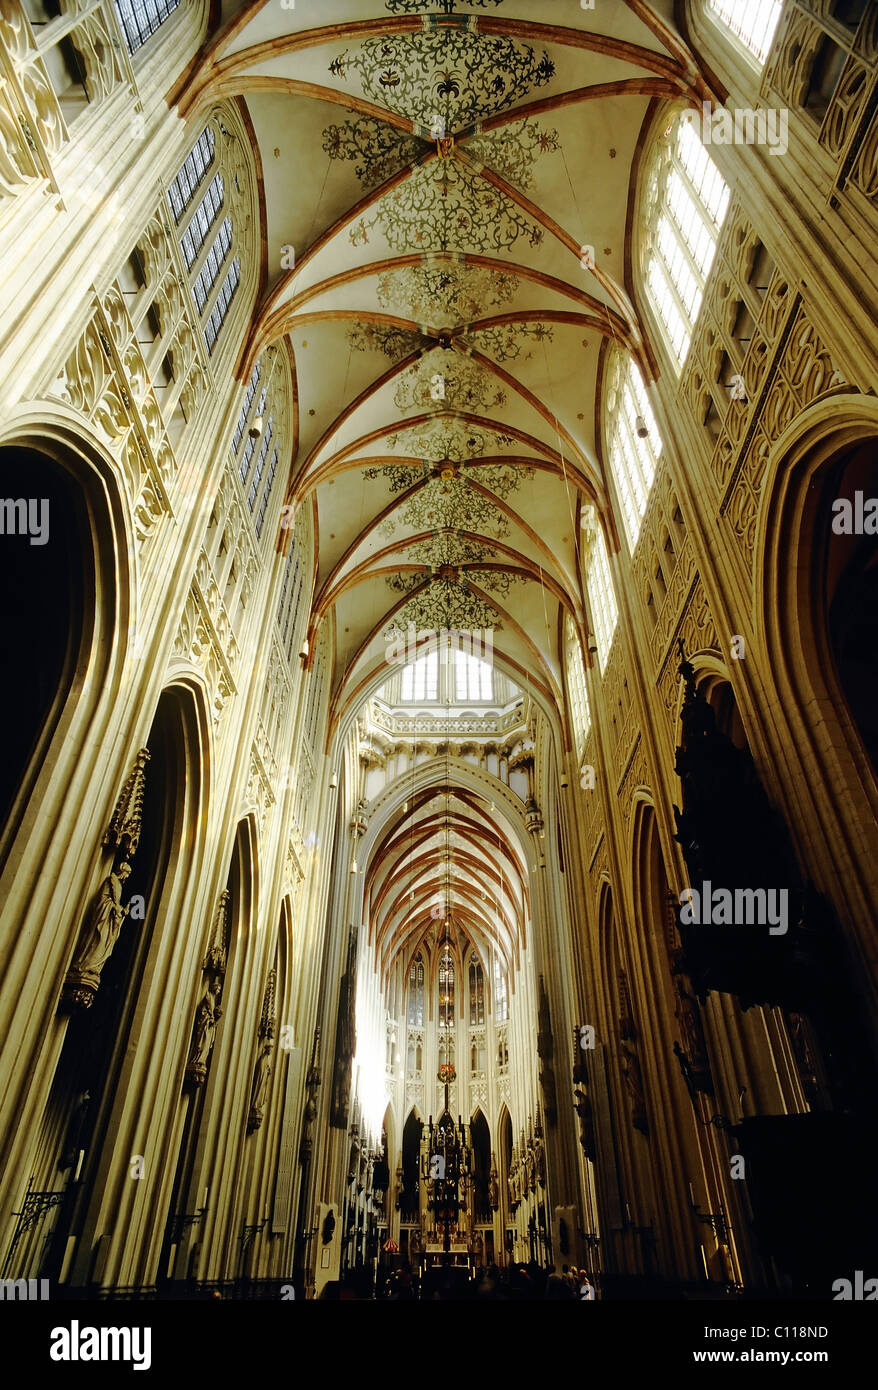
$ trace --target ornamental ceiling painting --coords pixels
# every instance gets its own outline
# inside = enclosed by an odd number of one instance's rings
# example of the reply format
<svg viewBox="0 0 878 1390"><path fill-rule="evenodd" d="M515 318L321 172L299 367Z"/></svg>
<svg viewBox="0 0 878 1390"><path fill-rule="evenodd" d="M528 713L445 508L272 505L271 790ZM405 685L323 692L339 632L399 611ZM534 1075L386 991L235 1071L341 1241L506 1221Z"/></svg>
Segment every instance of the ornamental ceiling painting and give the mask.
<svg viewBox="0 0 878 1390"><path fill-rule="evenodd" d="M385 634L394 624L495 628L494 662L545 704L559 701L565 614L585 633L581 511L592 503L613 536L600 444L602 356L616 342L634 351L647 377L654 369L630 295L628 241L639 143L658 102L703 97L689 56L673 25L673 0L599 0L591 11L570 0L298 0L293 9L255 0L222 25L210 44L210 60L179 107L192 120L218 96L236 96L248 111L261 167L264 198L265 290L239 370L243 381L259 352L286 336L292 345L300 418L286 501L313 511L318 550L311 648L326 630L334 657L332 718L343 718L386 680ZM582 264L582 247L594 248L593 270Z"/></svg>

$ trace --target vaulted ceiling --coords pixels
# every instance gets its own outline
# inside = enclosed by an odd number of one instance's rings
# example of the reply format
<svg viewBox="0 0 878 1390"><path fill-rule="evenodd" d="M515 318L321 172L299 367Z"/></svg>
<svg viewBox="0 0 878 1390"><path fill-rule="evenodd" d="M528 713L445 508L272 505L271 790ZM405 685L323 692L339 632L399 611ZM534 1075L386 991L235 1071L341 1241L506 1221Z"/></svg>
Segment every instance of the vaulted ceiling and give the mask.
<svg viewBox="0 0 878 1390"><path fill-rule="evenodd" d="M394 810L377 842L367 872L366 891L369 904L370 936L377 965L385 979L400 951L406 965L418 951L435 964L439 942L447 938L463 960L471 945L489 973L495 956L501 961L503 972L514 987L514 973L527 940L528 903L527 868L517 846L517 837L503 810L484 797L440 780L434 787L414 794Z"/></svg>
<svg viewBox="0 0 878 1390"><path fill-rule="evenodd" d="M702 93L696 66L673 28L673 0L600 0L589 10L570 0L298 0L287 10L280 3L232 5L180 104L184 112L230 95L245 101L261 161L267 273L240 376L267 345L288 334L293 352L298 421L288 500L315 509L318 561L311 642L328 623L334 658L334 715L385 676L385 635L392 626L494 628L495 655L546 699L559 699L562 614L585 623L579 560L581 507L608 508L597 441L602 345L616 341L632 349L649 376L652 360L630 299L630 197L636 158L651 102Z"/></svg>

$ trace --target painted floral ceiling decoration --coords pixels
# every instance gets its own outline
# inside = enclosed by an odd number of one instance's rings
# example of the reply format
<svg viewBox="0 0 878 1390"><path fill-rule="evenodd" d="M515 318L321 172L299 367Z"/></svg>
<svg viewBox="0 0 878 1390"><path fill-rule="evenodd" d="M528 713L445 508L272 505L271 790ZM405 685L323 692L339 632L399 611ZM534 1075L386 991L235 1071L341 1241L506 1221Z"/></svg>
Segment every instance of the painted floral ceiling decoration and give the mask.
<svg viewBox="0 0 878 1390"><path fill-rule="evenodd" d="M467 156L478 160L524 191L530 187L536 160L545 153L560 151L558 130L544 130L532 117L486 134L477 134L467 139L465 149Z"/></svg>
<svg viewBox="0 0 878 1390"><path fill-rule="evenodd" d="M470 475L481 486L489 489L505 500L520 489L523 483L531 481L535 475L535 470L531 465L517 464L489 464L476 466Z"/></svg>
<svg viewBox="0 0 878 1390"><path fill-rule="evenodd" d="M354 119L327 126L323 132L323 150L334 160L358 161L354 171L364 188L371 188L385 181L422 154L427 147L424 141L412 136L402 134L395 128L372 117L362 115Z"/></svg>
<svg viewBox="0 0 878 1390"><path fill-rule="evenodd" d="M508 595L514 584L524 583L524 577L500 568L478 569L479 562L493 560L496 553L488 546L458 531L444 530L409 547L405 553L407 561L422 564L435 572L445 567L461 569L466 566L466 573L483 589L499 597Z"/></svg>
<svg viewBox="0 0 878 1390"><path fill-rule="evenodd" d="M485 329L478 329L464 335L462 341L469 344L500 362L515 360L521 356L525 362L534 355L527 349L529 343L552 343L555 328L550 324L514 321L503 325L495 325Z"/></svg>
<svg viewBox="0 0 878 1390"><path fill-rule="evenodd" d="M410 545L404 553L409 561L422 564L437 569L443 566L459 567L468 564L473 564L491 557L494 553L491 547L485 543L478 541L458 530L445 529L436 532L430 537Z"/></svg>
<svg viewBox="0 0 878 1390"><path fill-rule="evenodd" d="M443 419L429 425L415 426L386 435L388 445L408 455L436 463L446 459L460 463L483 455L490 446L499 447L509 446L515 441L503 432L489 432L466 425L462 425L453 419Z"/></svg>
<svg viewBox="0 0 878 1390"><path fill-rule="evenodd" d="M547 51L538 52L528 44L509 38L484 35L468 27L431 27L416 32L368 38L356 48L346 49L329 64L329 72L345 81L357 75L366 98L429 130L438 115L450 135L491 115L505 110L549 82L556 71Z"/></svg>
<svg viewBox="0 0 878 1390"><path fill-rule="evenodd" d="M439 11L447 15L456 13L455 0L385 0L385 8L395 14L414 14L428 11L433 12ZM488 8L492 6L497 7L503 4L505 0L467 0L472 7Z"/></svg>
<svg viewBox="0 0 878 1390"><path fill-rule="evenodd" d="M351 348L356 351L372 351L379 352L393 361L398 361L416 351L424 342L419 333L394 325L377 324L357 322L347 331L347 340Z"/></svg>
<svg viewBox="0 0 878 1390"><path fill-rule="evenodd" d="M438 351L430 353L404 372L400 379L393 397L395 405L401 412L431 410L440 411L449 409L464 412L475 412L503 406L507 399L507 392L486 369L476 362L458 353Z"/></svg>
<svg viewBox="0 0 878 1390"><path fill-rule="evenodd" d="M498 310L512 301L519 289L520 278L511 272L447 261L405 267L382 274L378 280L377 296L382 308L404 313L419 322L430 324L438 328L458 327L492 310Z"/></svg>
<svg viewBox="0 0 878 1390"><path fill-rule="evenodd" d="M449 578L435 577L420 589L393 616L392 625L405 631L409 622L414 623L417 629L430 628L437 630L454 628L458 631L502 630L503 626L498 610L462 583ZM424 583L424 574L395 575L388 583L394 591L404 593Z"/></svg>
<svg viewBox="0 0 878 1390"><path fill-rule="evenodd" d="M371 481L382 479L386 482L391 493L402 492L430 475L431 470L429 464L424 463L416 465L388 464L373 466L362 470L362 476L364 480Z"/></svg>
<svg viewBox="0 0 878 1390"><path fill-rule="evenodd" d="M404 502L401 509L383 522L380 529L385 535L392 536L399 526L417 531L447 527L477 531L499 540L509 534L509 520L495 503L471 486L469 477L462 474L453 474L447 478L433 478Z"/></svg>
<svg viewBox="0 0 878 1390"><path fill-rule="evenodd" d="M358 219L348 230L352 245L368 244L377 228L394 252L431 251L460 251L486 254L507 251L521 238L534 248L543 242L544 229L505 194L484 180L476 170L454 158L431 161L414 170L406 180L383 197L371 213Z"/></svg>

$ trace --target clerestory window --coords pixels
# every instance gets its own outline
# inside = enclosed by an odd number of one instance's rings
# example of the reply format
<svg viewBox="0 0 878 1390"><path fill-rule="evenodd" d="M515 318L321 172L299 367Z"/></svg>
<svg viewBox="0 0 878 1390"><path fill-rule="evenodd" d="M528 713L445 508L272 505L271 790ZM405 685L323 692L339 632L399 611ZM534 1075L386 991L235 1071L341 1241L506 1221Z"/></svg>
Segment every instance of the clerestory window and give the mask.
<svg viewBox="0 0 878 1390"><path fill-rule="evenodd" d="M659 145L648 191L648 251L645 270L647 288L678 369L686 358L729 201L729 189L698 136L692 113L683 113L676 118L666 140Z"/></svg>

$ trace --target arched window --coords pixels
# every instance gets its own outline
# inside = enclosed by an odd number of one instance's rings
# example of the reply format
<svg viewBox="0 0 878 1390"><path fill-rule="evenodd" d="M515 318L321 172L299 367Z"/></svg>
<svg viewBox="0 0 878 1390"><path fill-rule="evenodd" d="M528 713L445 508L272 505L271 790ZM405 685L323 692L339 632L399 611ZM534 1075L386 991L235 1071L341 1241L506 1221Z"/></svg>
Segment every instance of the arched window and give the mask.
<svg viewBox="0 0 878 1390"><path fill-rule="evenodd" d="M310 750L314 751L322 693L325 662L325 640L320 642L311 671L308 689L303 734L304 742Z"/></svg>
<svg viewBox="0 0 878 1390"><path fill-rule="evenodd" d="M469 968L469 1019L470 1025L483 1025L485 1020L484 1007L484 978L481 965L476 961L471 961Z"/></svg>
<svg viewBox="0 0 878 1390"><path fill-rule="evenodd" d="M301 561L302 548L297 537L294 536L286 559L277 616L277 620L283 642L289 661L293 660L293 650L296 634L298 611L304 583L304 566Z"/></svg>
<svg viewBox="0 0 878 1390"><path fill-rule="evenodd" d="M678 114L658 145L648 177L643 212L645 231L645 278L650 298L664 329L668 346L679 369L686 357L729 201L729 189L698 137L691 112Z"/></svg>
<svg viewBox="0 0 878 1390"><path fill-rule="evenodd" d="M130 54L134 54L161 26L165 21L178 7L180 0L115 0L116 13Z"/></svg>
<svg viewBox="0 0 878 1390"><path fill-rule="evenodd" d="M496 1022L505 1022L508 1017L508 1003L506 978L499 957L495 955L493 964L494 982L494 994Z"/></svg>
<svg viewBox="0 0 878 1390"><path fill-rule="evenodd" d="M402 673L401 688L401 700L408 701L436 700L438 693L438 650L434 649L405 666Z"/></svg>
<svg viewBox="0 0 878 1390"><path fill-rule="evenodd" d="M423 1027L424 1005L424 967L422 958L419 953L412 961L409 974L409 1006L408 1017L409 1025L417 1027Z"/></svg>
<svg viewBox="0 0 878 1390"><path fill-rule="evenodd" d="M213 161L215 152L215 134L212 126L207 126L201 134L180 169L168 191L168 201L178 226L185 210L191 202Z"/></svg>
<svg viewBox="0 0 878 1390"><path fill-rule="evenodd" d="M633 358L626 354L618 353L610 373L607 403L609 463L618 492L628 541L632 551L637 540L662 449L662 441L640 372Z"/></svg>
<svg viewBox="0 0 878 1390"><path fill-rule="evenodd" d="M593 508L587 508L587 524L584 531L589 547L589 554L586 580L599 664L601 674L605 669L618 617L618 613L603 532L595 517Z"/></svg>
<svg viewBox="0 0 878 1390"><path fill-rule="evenodd" d="M218 293L204 329L205 340L209 353L212 353L229 308L240 283L240 260L236 257L231 263Z"/></svg>
<svg viewBox="0 0 878 1390"><path fill-rule="evenodd" d="M255 365L246 389L232 443L232 455L237 461L241 485L249 484L246 495L250 512L254 514L254 527L257 537L261 537L278 467L281 444L275 418L280 414L278 396L282 376L275 370L276 362L270 364L267 370L268 379L257 396L257 390L263 375L262 358Z"/></svg>
<svg viewBox="0 0 878 1390"><path fill-rule="evenodd" d="M490 701L493 697L493 670L490 664L463 650L455 648L455 663L456 697L458 701Z"/></svg>
<svg viewBox="0 0 878 1390"><path fill-rule="evenodd" d="M446 945L441 956L439 972L439 1026L449 1028L454 1025L455 1009L455 979L454 964L450 948Z"/></svg>
<svg viewBox="0 0 878 1390"><path fill-rule="evenodd" d="M240 283L240 258L231 256L233 240L233 224L230 216L226 216L214 235L210 236L224 202L225 182L219 171L215 174L200 200L193 206L196 194L203 183L215 158L216 136L209 124L195 143L168 190L168 201L176 222L181 253L189 276L192 295L203 325L202 329L208 353L212 354L230 306Z"/></svg>
<svg viewBox="0 0 878 1390"><path fill-rule="evenodd" d="M261 377L262 371L262 362L261 357L256 363L251 374L250 380L246 389L232 443L232 454L237 456L249 418L250 420L252 406Z"/></svg>
<svg viewBox="0 0 878 1390"><path fill-rule="evenodd" d="M223 205L224 191L224 181L221 173L217 172L211 181L203 197L196 207L180 242L187 268L191 270Z"/></svg>
<svg viewBox="0 0 878 1390"><path fill-rule="evenodd" d="M590 727L590 713L582 655L574 623L568 614L565 623L565 634L567 689L575 751L578 758L582 756L584 746Z"/></svg>
<svg viewBox="0 0 878 1390"><path fill-rule="evenodd" d="M783 0L708 0L708 10L744 45L760 64L765 63L783 8Z"/></svg>

